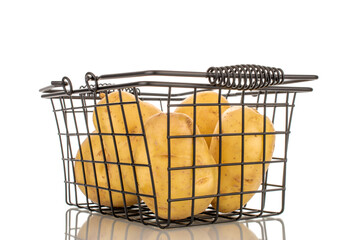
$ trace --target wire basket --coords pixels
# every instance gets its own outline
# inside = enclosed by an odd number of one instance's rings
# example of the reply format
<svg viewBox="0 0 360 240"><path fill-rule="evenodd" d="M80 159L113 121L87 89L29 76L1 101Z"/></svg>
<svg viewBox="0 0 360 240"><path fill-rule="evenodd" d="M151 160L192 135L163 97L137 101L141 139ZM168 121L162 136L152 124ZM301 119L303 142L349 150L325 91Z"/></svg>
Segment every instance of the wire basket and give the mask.
<svg viewBox="0 0 360 240"><path fill-rule="evenodd" d="M318 79L316 75L285 75L281 69L252 65L238 65L225 67L210 67L207 72L164 71L148 71L113 74L97 76L90 72L85 75L85 85L75 90L68 76L59 81L53 81L50 86L40 89L43 98L50 99L55 117L61 150L65 181L65 196L67 204L149 225L166 228L226 222L277 215L284 211L287 153L290 130L296 94L313 91L310 87L288 86L283 85ZM143 81L123 82L119 84L118 79L132 77L150 78ZM208 83L202 82L199 78L208 79ZM163 77L169 77L164 81L158 81Z"/></svg>

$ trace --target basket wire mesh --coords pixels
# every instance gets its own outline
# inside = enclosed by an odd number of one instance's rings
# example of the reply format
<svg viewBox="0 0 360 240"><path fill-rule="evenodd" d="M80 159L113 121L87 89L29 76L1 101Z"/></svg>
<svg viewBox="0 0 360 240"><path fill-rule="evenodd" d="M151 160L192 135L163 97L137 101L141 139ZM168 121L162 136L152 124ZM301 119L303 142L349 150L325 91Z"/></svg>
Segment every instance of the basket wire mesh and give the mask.
<svg viewBox="0 0 360 240"><path fill-rule="evenodd" d="M67 204L113 216L163 228L169 228L225 222L278 215L284 211L287 155L290 130L297 93L313 91L309 87L282 86L285 84L301 82L317 79L316 75L284 75L282 70L277 68L268 68L255 65L238 65L229 67L211 68L206 72L149 71L96 76L90 72L85 75L85 86L74 90L70 79L66 77L50 86L41 89L42 97L50 99L58 131L65 181L65 199ZM166 116L167 140L167 176L163 176L168 182L168 218L159 216L155 181L145 128L146 121L142 118L140 102L150 103L159 108ZM248 192L244 190L244 174L241 175L239 191L228 193L220 193L221 177L217 178L217 193L197 196L195 192L196 185L195 180L198 168L215 168L220 177L223 167L240 166L243 173L245 166L261 165L261 186ZM241 135L243 145L240 151L244 160L244 140L246 136L260 136L262 140L262 158L256 162L246 162L222 163L221 139ZM171 114L175 108L185 105L181 102L189 96L193 96L193 102L184 106L192 108L193 114L193 134L170 136ZM210 137L219 139L219 163L202 166L196 165L197 138ZM217 106L218 112L219 133L210 134L196 133L197 115L200 107ZM111 132L95 132L94 124L100 127L98 107L106 107L109 113L110 125L113 126L111 112L113 106L120 107L126 132L116 132L113 127ZM188 166L172 167L171 147L175 139L192 139L192 164ZM106 137L112 137L117 151L116 138L126 137L132 162L108 161L103 142ZM223 196L240 196L240 207L234 211L223 213L219 211L219 204L215 207L210 205L199 214L194 214L196 201L203 198L214 198L219 202ZM222 107L237 106L242 108L242 132L222 133L222 109ZM107 80L142 76L158 76L208 78L208 84L194 82L166 81L138 81L118 84L106 83L99 83L100 80ZM171 174L176 171L191 171L191 197L171 198L173 189ZM245 107L253 108L263 116L263 132L245 132ZM86 139L90 139L89 144L92 149L92 136L100 139L103 161L96 160L92 150L89 158L84 157L81 150L82 144ZM135 137L143 139L148 163L136 164L132 152L134 147L130 139ZM191 213L188 217L181 219L171 219L171 205L179 202L190 202ZM137 168L146 168L150 174L152 194L144 194L139 190L138 182L141 177L137 175ZM128 121L124 108L132 104L140 121L140 131L133 133L128 130ZM124 188L124 167L131 168L136 188L132 192ZM210 91L218 94L218 102L197 103L196 98L200 93ZM266 139L270 134L276 137L274 152L270 161L266 161ZM112 186L110 169L117 169L119 189ZM83 172L83 182L76 181L75 164L81 164ZM85 167L91 165L91 174L95 176L93 183L87 183ZM125 206L119 207L114 204L114 193L120 194ZM122 91L134 95L134 101L122 101ZM144 197L153 199L155 211L151 210L143 200ZM266 131L266 118L274 124L275 132ZM136 196L137 203L130 205L126 204L128 195ZM108 195L109 203L103 205L100 195L105 191ZM116 102L109 102L109 94L117 94L120 99ZM255 194L248 203L243 204L245 194ZM101 165L104 169L104 174L100 176L96 168ZM91 191L95 192L96 200L88 198ZM105 178L106 186L99 184L100 178ZM227 98L228 103L221 102L221 97ZM100 99L106 99L105 103L99 104ZM82 186L83 192L79 191Z"/></svg>

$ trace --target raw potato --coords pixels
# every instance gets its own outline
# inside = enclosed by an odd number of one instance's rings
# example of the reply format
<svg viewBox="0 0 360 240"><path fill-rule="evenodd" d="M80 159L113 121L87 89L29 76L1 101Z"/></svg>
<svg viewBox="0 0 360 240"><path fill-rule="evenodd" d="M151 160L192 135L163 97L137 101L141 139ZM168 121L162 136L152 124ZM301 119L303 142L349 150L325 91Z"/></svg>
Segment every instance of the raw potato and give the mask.
<svg viewBox="0 0 360 240"><path fill-rule="evenodd" d="M171 199L180 198L188 198L192 196L193 169L168 171L167 114L163 113L159 113L150 118L145 124L145 131L150 158L153 177L155 184L158 212L159 217L166 219L168 218L168 174L171 174ZM193 138L172 138L170 144L171 167L193 166ZM209 167L195 169L195 196L203 196L216 194L217 186L217 167ZM170 113L170 135L193 135L193 122L187 115L179 113ZM196 140L196 147L195 166L216 164L203 137L198 137ZM138 178L139 193L143 194L154 195L152 185L149 167L136 166L136 171ZM171 202L171 214L170 219L182 219L191 216L191 199L184 201L177 201ZM147 151L146 153L144 142L142 137L134 137L134 155L136 164L148 164ZM194 202L194 215L203 212L209 205L214 197L197 199ZM149 208L156 213L153 197L141 197ZM198 135L198 130L196 127L196 132Z"/></svg>
<svg viewBox="0 0 360 240"><path fill-rule="evenodd" d="M110 188L114 190L122 191L120 180L119 169L117 165L113 164L104 164L104 154L101 146L100 135L91 135L91 148L90 147L89 138L86 138L84 142L81 145L82 156L80 153L80 148L75 158L78 160L90 161L92 162L84 162L76 161L74 165L76 182L79 184L84 184L84 173L85 171L86 185L93 185L87 187L88 198L94 202L106 206L111 206L109 190L99 189L99 193L100 201L98 198L96 187L94 165L96 170L96 176L98 187L106 188ZM112 202L114 207L123 207L124 205L122 193L116 192L112 192ZM137 202L137 196L126 194L126 205L129 206ZM86 195L86 191L84 186L78 185L81 191ZM110 158L109 154L105 150L105 158L108 159ZM106 167L108 171L109 181L106 172ZM97 162L93 165L93 161Z"/></svg>
<svg viewBox="0 0 360 240"><path fill-rule="evenodd" d="M117 133L125 134L126 130L124 122L123 110L120 104L104 106L97 106L93 114L93 121L97 131L103 133ZM121 163L131 163L132 161L130 153L130 148L127 136L119 135L115 136L116 148L115 150L114 137L109 135L103 135L104 147L110 157L108 161L115 162L119 161ZM141 132L141 123L140 121L138 107L136 103L129 104L123 104L123 106L127 129L128 133ZM135 96L126 92L115 91L111 93L106 97L106 94L98 103L98 105L110 103L120 103L120 92L121 94L122 102L135 102L136 100ZM125 191L136 193L136 190L133 171L133 167L128 165L121 165L121 169L123 178ZM145 102L139 100L139 104L143 121L143 124L150 117L155 114L161 112L158 108L149 103ZM130 203L137 203L136 197L134 197ZM108 107L110 111L112 126L110 121ZM99 119L100 130L97 121L98 121ZM131 149L135 146L132 144ZM96 113L98 117L97 120Z"/></svg>
<svg viewBox="0 0 360 240"><path fill-rule="evenodd" d="M196 124L199 129L201 134L213 134L216 125L219 119L219 106L196 106ZM219 97L218 93L210 91L200 92L196 94L196 103L219 103ZM193 106L181 107L176 108L175 112L187 114L193 120L193 114L194 108ZM182 102L182 104L194 104L194 95L191 95ZM221 108L221 114L231 106L228 105L222 105ZM227 99L222 96L221 97L220 103L228 103ZM205 137L208 146L210 146L211 138L213 137Z"/></svg>
<svg viewBox="0 0 360 240"><path fill-rule="evenodd" d="M263 164L250 164L244 166L244 173L242 176L241 165L233 166L225 166L221 167L221 174L220 193L232 193L241 191L241 180L243 177L243 191L256 191L261 186L263 171ZM222 136L222 163L242 163L242 158L241 154L242 150L242 136ZM259 162L263 161L263 135L245 135L244 140L244 162ZM228 109L222 116L222 133L242 133L242 107L235 106ZM244 112L245 133L250 133L263 132L264 121L264 117L254 109L245 107ZM240 195L232 195L220 197L219 212L228 213L240 208ZM271 161L275 143L275 134L266 135L265 161ZM210 151L217 163L219 163L219 137L213 137L210 148ZM266 117L266 132L274 132L274 128L270 120ZM243 194L243 206L249 201L254 194ZM214 133L219 133L219 125L217 124ZM215 197L212 205L216 208L217 202ZM265 164L265 172L267 169L269 164Z"/></svg>

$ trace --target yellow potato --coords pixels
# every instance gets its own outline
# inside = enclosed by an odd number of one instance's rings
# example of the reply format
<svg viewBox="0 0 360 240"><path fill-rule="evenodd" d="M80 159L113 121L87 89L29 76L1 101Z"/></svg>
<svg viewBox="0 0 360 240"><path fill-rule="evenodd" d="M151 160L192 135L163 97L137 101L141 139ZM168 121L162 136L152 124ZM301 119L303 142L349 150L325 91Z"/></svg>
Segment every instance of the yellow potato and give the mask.
<svg viewBox="0 0 360 240"><path fill-rule="evenodd" d="M120 105L120 104L105 106L101 106L99 105L109 103L111 104L123 102L135 102L136 100L134 95L126 92L121 92L122 101L120 101L120 94L118 90L109 94L107 97L105 96L100 100L93 114L93 120L95 127L98 132L105 133L125 134L128 132L129 134L137 132L141 132L141 125L137 103L126 104ZM114 137L110 135L102 135L105 149L110 156L111 157L107 160L111 162L130 163L132 162L130 152L130 148L127 135L117 135ZM121 165L121 169L124 182L124 190L130 192L135 192L136 190L133 171L133 167L128 165ZM138 100L141 111L141 115L144 123L148 118L157 113L162 112L157 108L149 103ZM126 129L123 115L125 115L127 129ZM136 198L134 198L133 204L136 202ZM111 121L110 123L109 112L111 117Z"/></svg>
<svg viewBox="0 0 360 240"><path fill-rule="evenodd" d="M168 198L168 190L169 184L168 177L170 173L171 185L171 198L188 198L192 196L193 169L174 170L168 171L168 150L167 127L167 114L163 113L159 113L150 118L145 124L145 130L151 165L155 186L157 202L157 209L159 217L167 219L169 207L167 202ZM193 165L193 138L175 138L171 139L170 146L171 167L184 167ZM204 196L216 194L217 186L217 167L209 167L195 169L195 196ZM170 136L189 135L193 135L193 122L187 115L179 113L170 113ZM196 143L195 166L216 164L203 137L198 137L195 142ZM136 166L136 171L138 178L139 193L143 194L154 195L152 185L149 167ZM170 219L182 219L191 216L191 200L185 200L171 202L171 214ZM143 139L143 137L134 137L134 155L136 164L148 164L148 160ZM194 202L194 215L203 212L209 205L213 197L197 199ZM156 211L153 198L141 196L149 208L155 213ZM195 133L199 134L197 128Z"/></svg>
<svg viewBox="0 0 360 240"><path fill-rule="evenodd" d="M219 106L196 106L196 124L199 129L201 134L213 134L216 125L219 119ZM196 103L219 103L219 97L218 93L210 91L200 92L196 94ZM194 119L193 115L194 107L192 106L182 106L176 108L175 112L187 114L191 119ZM180 104L194 104L194 95L191 95ZM221 113L222 113L231 106L228 105L222 105L221 108ZM221 96L220 101L222 103L228 103L227 99ZM205 137L208 146L210 146L211 138L213 137Z"/></svg>
<svg viewBox="0 0 360 240"><path fill-rule="evenodd" d="M84 162L76 161L74 167L76 183L81 184L85 184L84 175L85 173L86 185L93 185L85 187L81 185L78 185L81 191L86 195L86 188L88 198L94 202L106 206L111 206L110 192L104 189L99 189L99 200L97 193L95 177L95 172L97 181L98 187L105 188L110 188L113 190L122 190L120 180L119 169L116 164L105 164L104 157L104 153L101 145L100 136L96 135L91 135L91 149L90 147L89 138L86 138L84 142L81 145L81 154L79 149L76 156L76 160L84 160ZM119 192L111 192L112 203L114 207L124 207L123 194ZM137 202L137 196L128 194L126 196L126 205L129 206ZM110 158L110 156L105 150L105 156L106 160ZM106 177L108 172L109 179ZM96 169L94 172L94 164Z"/></svg>
<svg viewBox="0 0 360 240"><path fill-rule="evenodd" d="M232 193L241 191L241 182L243 178L243 191L256 191L261 186L263 171L263 164L250 164L244 166L244 174L241 170L241 165L231 166L225 166L221 167L221 174L220 193ZM242 136L237 136L222 136L222 158L221 163L242 163ZM255 162L259 162L264 161L263 156L263 135L245 135L244 140L244 163ZM235 106L230 108L223 113L222 118L222 133L242 133L242 107ZM264 131L264 117L254 109L246 107L244 109L244 133L260 133ZM240 208L240 195L232 195L220 197L219 211L224 213L231 212ZM275 134L266 134L265 161L271 161L275 143ZM210 151L217 163L219 163L219 137L213 137L210 147ZM270 120L266 117L266 132L274 132L274 128ZM249 201L254 194L243 194L243 206ZM214 133L219 134L219 124L217 124ZM217 202L215 197L212 205L216 208ZM267 169L269 164L265 164L265 172Z"/></svg>

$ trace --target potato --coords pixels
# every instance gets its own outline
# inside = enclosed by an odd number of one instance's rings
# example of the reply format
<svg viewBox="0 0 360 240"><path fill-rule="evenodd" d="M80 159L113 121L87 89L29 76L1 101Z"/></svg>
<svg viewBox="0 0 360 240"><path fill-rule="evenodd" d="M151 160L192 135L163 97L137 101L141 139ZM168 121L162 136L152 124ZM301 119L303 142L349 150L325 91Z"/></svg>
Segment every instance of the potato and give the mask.
<svg viewBox="0 0 360 240"><path fill-rule="evenodd" d="M158 216L167 220L169 211L168 198L168 190L169 184L168 177L170 173L171 185L171 199L182 198L188 198L192 196L192 186L193 178L195 177L195 196L204 196L216 194L217 186L217 167L197 168L193 177L193 169L172 170L168 172L168 160L169 154L168 150L167 127L167 114L163 113L159 113L150 118L145 124L145 130L155 188ZM170 147L171 167L187 167L193 165L193 138L173 138L170 142ZM178 113L170 113L170 136L178 135L193 135L193 123L190 117L184 114ZM195 162L196 166L216 164L209 151L206 141L201 137L197 137L195 141L196 145ZM154 196L150 172L150 168L146 166L137 166L136 171L138 178L139 193ZM171 202L171 212L170 219L182 219L190 216L192 201L189 200ZM144 143L143 137L136 136L134 139L134 155L136 164L148 164L148 158ZM194 215L203 212L209 205L213 197L197 199L194 202ZM141 196L144 201L147 205L154 213L156 212L154 198ZM197 127L195 132L199 134Z"/></svg>
<svg viewBox="0 0 360 240"><path fill-rule="evenodd" d="M241 165L231 166L221 166L221 173L220 193L232 193L241 191L241 181L243 178L243 191L256 191L259 187L262 181L263 169L263 164L250 164L248 165L243 165L244 172L241 171ZM265 161L263 158L263 142L264 137L261 135L244 135L244 163L254 162L271 161L275 143L275 134L266 134ZM222 136L222 154L221 152L222 159L221 163L242 163L242 136L237 136ZM222 118L222 133L242 133L242 107L235 106L230 108L223 113ZM244 111L244 133L258 133L264 131L264 117L254 109L245 106ZM220 197L219 212L228 213L240 208L240 195L232 195ZM217 163L219 163L219 136L213 137L210 147L210 151ZM266 132L274 132L274 128L270 120L266 117ZM243 200L242 204L245 205L255 193L243 194ZM216 208L218 198L214 198L212 205ZM219 122L215 129L214 133L219 134ZM269 165L265 164L265 172Z"/></svg>
<svg viewBox="0 0 360 240"><path fill-rule="evenodd" d="M219 119L219 106L196 106L196 124L199 129L201 134L213 134L216 125ZM210 91L206 91L204 92L200 92L196 94L196 103L219 103L219 97L218 93ZM187 115L192 119L194 119L193 116L194 106L182 106L177 108L176 108L175 112L179 113L183 113ZM194 95L191 95L180 104L194 104ZM221 108L221 113L222 113L231 106L228 105L222 105ZM227 99L221 96L220 101L222 103L228 103ZM213 137L205 137L208 146L210 146L211 138Z"/></svg>
<svg viewBox="0 0 360 240"><path fill-rule="evenodd" d="M116 91L109 94L107 97L105 96L100 100L93 114L93 120L95 127L98 132L105 133L126 134L126 130L124 122L124 114L125 116L127 130L129 134L137 132L141 132L141 125L137 103L119 105L121 104L105 106L100 106L98 105L110 103L111 104L116 103L120 103L120 94L121 92L122 102L136 102L135 95L125 92ZM105 150L110 155L109 162L131 163L132 161L130 153L130 148L127 136L121 135L116 135L115 138L110 135L102 135ZM124 190L130 192L135 192L136 190L133 171L133 167L128 165L121 165L121 170L124 182ZM140 106L143 123L150 117L155 114L161 112L158 108L149 103L145 102L139 100L139 106ZM110 113L112 125L110 122L109 112ZM137 200L134 198L133 204Z"/></svg>
<svg viewBox="0 0 360 240"><path fill-rule="evenodd" d="M80 148L75 158L78 160L83 160L86 162L75 161L75 165L74 167L76 183L81 184L85 184L84 175L85 173L86 185L93 185L87 187L88 198L94 202L106 206L111 206L110 194L108 190L103 189L99 189L99 200L98 198L95 179L95 172L97 181L98 187L105 188L110 188L113 190L122 190L121 185L119 171L119 167L115 164L106 164L105 167L104 154L99 135L90 135L91 143L91 149L90 147L89 138L86 138L84 142L81 145L81 150L82 156L80 153ZM123 194L118 192L112 192L112 203L114 207L120 207L124 206L123 198ZM126 205L129 206L137 202L137 197L134 195L126 194ZM84 186L78 185L81 191L86 195L86 191ZM110 160L110 155L105 151L105 158ZM107 168L109 179L107 178L106 169ZM94 172L94 164L96 169Z"/></svg>

